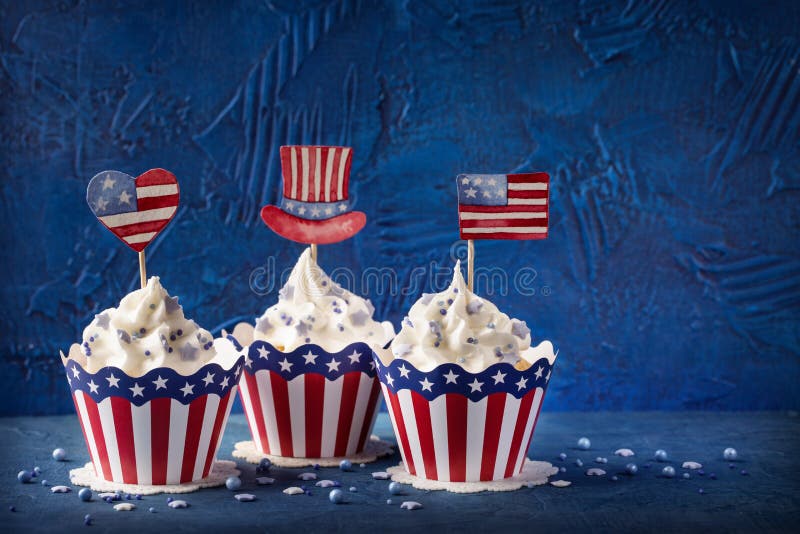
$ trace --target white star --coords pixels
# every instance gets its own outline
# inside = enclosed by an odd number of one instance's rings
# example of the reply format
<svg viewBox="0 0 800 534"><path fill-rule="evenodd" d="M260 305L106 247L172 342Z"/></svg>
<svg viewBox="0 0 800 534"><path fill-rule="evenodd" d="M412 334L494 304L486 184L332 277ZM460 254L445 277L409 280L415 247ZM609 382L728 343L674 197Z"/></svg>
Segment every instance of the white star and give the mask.
<svg viewBox="0 0 800 534"><path fill-rule="evenodd" d="M183 392L184 397L190 394L193 394L193 391L194 385L190 385L187 381L184 387L179 390Z"/></svg>
<svg viewBox="0 0 800 534"><path fill-rule="evenodd" d="M347 357L351 360L351 364L356 364L360 361L361 353L358 353L355 349L352 354Z"/></svg>
<svg viewBox="0 0 800 534"><path fill-rule="evenodd" d="M327 215L331 215L333 212L333 208L329 206L324 210Z"/></svg>
<svg viewBox="0 0 800 534"><path fill-rule="evenodd" d="M338 373L339 369L340 362L338 361L334 358L332 358L330 362L326 364L325 364L328 368L329 372L337 371Z"/></svg>
<svg viewBox="0 0 800 534"><path fill-rule="evenodd" d="M294 208L294 204L291 202L287 202L286 204L286 208L288 211L292 211Z"/></svg>
<svg viewBox="0 0 800 534"><path fill-rule="evenodd" d="M281 366L281 371L290 372L291 368L293 364L289 362L287 358L284 358L283 361L279 362L280 368Z"/></svg>
<svg viewBox="0 0 800 534"><path fill-rule="evenodd" d="M213 379L215 375L209 372L208 371L206 377L202 379L206 386L207 387L215 381Z"/></svg>
<svg viewBox="0 0 800 534"><path fill-rule="evenodd" d="M487 183L492 186L496 185L496 181L495 178L491 178L489 179L488 179Z"/></svg>
<svg viewBox="0 0 800 534"><path fill-rule="evenodd" d="M315 361L318 356L318 355L313 354L310 348L307 354L301 356L305 359L305 363L308 365L312 365L315 364Z"/></svg>
<svg viewBox="0 0 800 534"><path fill-rule="evenodd" d="M543 367L540 366L536 369L538 370L534 373L537 378L537 379L541 379L543 374Z"/></svg>
<svg viewBox="0 0 800 534"><path fill-rule="evenodd" d="M166 383L168 379L161 378L159 374L156 380L152 382L156 386L156 390L163 388L166 389Z"/></svg>
<svg viewBox="0 0 800 534"><path fill-rule="evenodd" d="M448 374L443 375L446 380L446 384L450 383L457 384L457 380L456 379L461 375L457 375L453 372L452 368L448 373Z"/></svg>
<svg viewBox="0 0 800 534"><path fill-rule="evenodd" d="M469 184L470 182L469 178L465 176L466 177L463 177L461 182L462 182L463 185Z"/></svg>
<svg viewBox="0 0 800 534"><path fill-rule="evenodd" d="M234 374L238 378L240 374L242 369L240 365L239 367L237 367Z"/></svg>
<svg viewBox="0 0 800 534"><path fill-rule="evenodd" d="M483 383L478 381L476 377L473 382L467 385L471 388L470 394L471 393L478 391L476 392L481 392L481 389L483 385Z"/></svg>
<svg viewBox="0 0 800 534"><path fill-rule="evenodd" d="M500 383L504 383L504 379L506 375L506 373L501 373L499 369L496 374L490 378L493 378L495 382L494 381L495 385L496 385Z"/></svg>
<svg viewBox="0 0 800 534"><path fill-rule="evenodd" d="M227 388L229 383L229 377L225 375L220 385L221 388Z"/></svg>
<svg viewBox="0 0 800 534"><path fill-rule="evenodd" d="M476 185L480 185L482 182L483 181L482 178L478 177L474 179L473 183Z"/></svg>
<svg viewBox="0 0 800 534"><path fill-rule="evenodd" d="M488 191L483 191L482 194L484 198L489 198L491 197L491 193Z"/></svg>
<svg viewBox="0 0 800 534"><path fill-rule="evenodd" d="M321 212L320 212L319 208L315 207L311 209L311 215L315 217L319 216Z"/></svg>
<svg viewBox="0 0 800 534"><path fill-rule="evenodd" d="M98 385L94 383L93 378L87 385L89 386L91 393L97 394L98 392Z"/></svg>
<svg viewBox="0 0 800 534"><path fill-rule="evenodd" d="M269 352L265 347L261 346L257 349L259 354L259 358L268 359Z"/></svg>
<svg viewBox="0 0 800 534"><path fill-rule="evenodd" d="M252 359L249 358L248 354L244 354L245 358L245 366L250 367L252 366Z"/></svg>
<svg viewBox="0 0 800 534"><path fill-rule="evenodd" d="M426 377L420 382L423 391L427 391L432 392L431 388L433 385L433 383L429 382Z"/></svg>
<svg viewBox="0 0 800 534"><path fill-rule="evenodd" d="M131 198L130 194L126 191L122 191L120 195L119 194L119 199L120 203L130 204L130 200Z"/></svg>
<svg viewBox="0 0 800 534"><path fill-rule="evenodd" d="M375 362L371 360L370 359L369 365L370 363L370 367L373 371L376 367Z"/></svg>
<svg viewBox="0 0 800 534"><path fill-rule="evenodd" d="M298 209L298 213L301 215L305 214L306 208L302 206Z"/></svg>
<svg viewBox="0 0 800 534"><path fill-rule="evenodd" d="M386 375L386 381L390 384L388 385L393 386L394 379L388 372Z"/></svg>
<svg viewBox="0 0 800 534"><path fill-rule="evenodd" d="M110 174L107 174L105 179L103 182L103 190L110 189L112 189L115 183L115 180L111 178Z"/></svg>
<svg viewBox="0 0 800 534"><path fill-rule="evenodd" d="M342 212L346 211L347 207L347 205L343 203L341 204L339 204L338 209Z"/></svg>
<svg viewBox="0 0 800 534"><path fill-rule="evenodd" d="M72 369L73 374L75 378L78 378L80 373L80 372L77 367L78 366L73 366Z"/></svg>
<svg viewBox="0 0 800 534"><path fill-rule="evenodd" d="M127 389L129 389L133 393L133 397L139 396L143 396L142 392L145 388L138 385L138 382L136 382L133 387Z"/></svg>
<svg viewBox="0 0 800 534"><path fill-rule="evenodd" d="M118 389L118 385L119 379L114 376L112 372L109 377L106 377L106 379L109 383L109 387L117 387Z"/></svg>
<svg viewBox="0 0 800 534"><path fill-rule="evenodd" d="M402 364L400 368L398 368L398 370L403 378L408 378L408 373L409 375L410 370L405 367L405 364Z"/></svg>
<svg viewBox="0 0 800 534"><path fill-rule="evenodd" d="M477 190L473 188L469 188L464 191L467 198L475 198L478 191Z"/></svg>
<svg viewBox="0 0 800 534"><path fill-rule="evenodd" d="M521 377L519 381L514 384L518 387L518 391L519 391L526 387L527 383L527 378Z"/></svg>
<svg viewBox="0 0 800 534"><path fill-rule="evenodd" d="M545 378L546 381L549 381L551 374L551 370L549 370Z"/></svg>
<svg viewBox="0 0 800 534"><path fill-rule="evenodd" d="M106 199L101 197L97 202L96 205L97 210L101 211L106 209L108 202Z"/></svg>
<svg viewBox="0 0 800 534"><path fill-rule="evenodd" d="M502 189L498 189L497 191L496 189L495 195L497 198L501 198L504 197L504 193Z"/></svg>

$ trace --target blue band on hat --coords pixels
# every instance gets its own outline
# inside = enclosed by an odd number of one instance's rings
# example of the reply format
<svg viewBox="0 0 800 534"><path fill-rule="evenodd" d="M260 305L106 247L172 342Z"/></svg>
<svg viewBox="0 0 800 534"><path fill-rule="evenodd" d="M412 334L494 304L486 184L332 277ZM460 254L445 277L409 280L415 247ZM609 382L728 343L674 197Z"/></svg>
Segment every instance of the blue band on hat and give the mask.
<svg viewBox="0 0 800 534"><path fill-rule="evenodd" d="M348 200L336 202L306 202L283 198L281 202L281 209L285 212L303 219L310 220L322 220L331 218L348 212L352 209Z"/></svg>

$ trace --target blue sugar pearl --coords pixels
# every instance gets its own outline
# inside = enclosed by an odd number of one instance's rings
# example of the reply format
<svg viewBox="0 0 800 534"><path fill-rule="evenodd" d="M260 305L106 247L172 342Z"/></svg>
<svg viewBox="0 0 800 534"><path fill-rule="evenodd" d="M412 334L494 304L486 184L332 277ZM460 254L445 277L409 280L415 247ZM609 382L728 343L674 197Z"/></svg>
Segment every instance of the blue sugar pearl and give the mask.
<svg viewBox="0 0 800 534"><path fill-rule="evenodd" d="M591 441L586 437L582 437L578 440L577 445L579 449L586 450L590 449L591 445Z"/></svg>
<svg viewBox="0 0 800 534"><path fill-rule="evenodd" d="M736 465L735 467L735 464L731 463L728 467L731 469L735 469Z"/></svg>
<svg viewBox="0 0 800 534"><path fill-rule="evenodd" d="M142 495L140 494L136 494L135 496L136 500L142 500Z"/></svg>
<svg viewBox="0 0 800 534"><path fill-rule="evenodd" d="M125 499L128 500L130 500L134 497L129 493L125 495Z"/></svg>
<svg viewBox="0 0 800 534"><path fill-rule="evenodd" d="M78 495L81 501L88 502L92 500L93 493L92 493L91 489L87 488L82 488L78 493Z"/></svg>
<svg viewBox="0 0 800 534"><path fill-rule="evenodd" d="M329 499L331 503L336 504L341 504L344 500L344 495L341 489L333 489L329 494Z"/></svg>
<svg viewBox="0 0 800 534"><path fill-rule="evenodd" d="M583 465L583 463L581 459L577 459L575 462L575 465L578 467L582 467Z"/></svg>
<svg viewBox="0 0 800 534"><path fill-rule="evenodd" d="M41 482L41 485L44 486L48 486L49 484L47 480L45 479L44 478Z"/></svg>
<svg viewBox="0 0 800 534"><path fill-rule="evenodd" d="M448 299L447 302L448 304L452 304L454 302L453 299Z"/></svg>
<svg viewBox="0 0 800 534"><path fill-rule="evenodd" d="M698 493L702 495L703 494L705 493L703 489L701 487L699 490L698 488Z"/></svg>
<svg viewBox="0 0 800 534"><path fill-rule="evenodd" d="M348 471L352 469L352 463L348 460L342 460L339 465L339 468L343 471Z"/></svg>
<svg viewBox="0 0 800 534"><path fill-rule="evenodd" d="M227 488L232 491L235 491L241 488L242 482L239 477L232 476L227 478L225 484Z"/></svg>
<svg viewBox="0 0 800 534"><path fill-rule="evenodd" d="M173 348L171 347L168 348L168 353L172 353L173 352Z"/></svg>
<svg viewBox="0 0 800 534"><path fill-rule="evenodd" d="M30 472L26 470L23 470L18 473L17 478L19 482L23 483L27 483L31 481L32 476Z"/></svg>
<svg viewBox="0 0 800 534"><path fill-rule="evenodd" d="M156 509L153 507L149 507L148 510L148 512L152 513L156 513Z"/></svg>
<svg viewBox="0 0 800 534"><path fill-rule="evenodd" d="M634 463L629 463L625 466L625 470L627 474L631 475L635 475L638 471L638 466Z"/></svg>
<svg viewBox="0 0 800 534"><path fill-rule="evenodd" d="M662 469L662 475L665 477L669 478L673 478L675 475L675 469L671 466L667 466Z"/></svg>
<svg viewBox="0 0 800 534"><path fill-rule="evenodd" d="M736 449L732 448L726 448L723 452L723 456L725 460L730 461L736 460L738 456Z"/></svg>
<svg viewBox="0 0 800 534"><path fill-rule="evenodd" d="M442 315L446 315L447 311L444 309L440 309L440 314Z"/></svg>
<svg viewBox="0 0 800 534"><path fill-rule="evenodd" d="M688 473L683 473L683 478L686 479L690 479L691 477L692 476Z"/></svg>
<svg viewBox="0 0 800 534"><path fill-rule="evenodd" d="M715 480L717 479L717 477L715 473L711 473L709 476L710 479Z"/></svg>
<svg viewBox="0 0 800 534"><path fill-rule="evenodd" d="M66 456L66 451L62 448L55 448L57 449L53 450L52 455L53 459L57 461L61 461L65 460Z"/></svg>
<svg viewBox="0 0 800 534"><path fill-rule="evenodd" d="M356 487L355 486L351 486L349 489L350 492L356 492L358 491Z"/></svg>
<svg viewBox="0 0 800 534"><path fill-rule="evenodd" d="M89 341L90 342L94 342L94 337L90 336Z"/></svg>
<svg viewBox="0 0 800 534"><path fill-rule="evenodd" d="M9 511L12 512L16 512L16 510L15 506L11 505L10 507L9 505Z"/></svg>
<svg viewBox="0 0 800 534"><path fill-rule="evenodd" d="M143 327L141 328L140 328L139 332L142 334L146 333L146 329Z"/></svg>
<svg viewBox="0 0 800 534"><path fill-rule="evenodd" d="M180 336L184 335L183 334L183 331L180 329L177 330L177 335Z"/></svg>
<svg viewBox="0 0 800 534"><path fill-rule="evenodd" d="M454 293L458 293L459 292L458 288L455 288L453 289Z"/></svg>
<svg viewBox="0 0 800 534"><path fill-rule="evenodd" d="M398 482L391 482L388 487L388 490L390 494L395 495L399 495L403 492L402 487Z"/></svg>
<svg viewBox="0 0 800 534"><path fill-rule="evenodd" d="M106 497L104 497L103 500L107 503L112 503L113 501L112 497L108 496Z"/></svg>
<svg viewBox="0 0 800 534"><path fill-rule="evenodd" d="M568 470L563 466L559 468L559 471L562 473L564 473Z"/></svg>
<svg viewBox="0 0 800 534"><path fill-rule="evenodd" d="M658 461L663 462L667 461L668 457L667 453L664 449L660 449L655 452L654 458Z"/></svg>
<svg viewBox="0 0 800 534"><path fill-rule="evenodd" d="M386 503L387 505L391 505L393 504L392 499L387 499Z"/></svg>
<svg viewBox="0 0 800 534"><path fill-rule="evenodd" d="M559 459L563 461L564 460L567 458L567 455L563 452L558 455Z"/></svg>
<svg viewBox="0 0 800 534"><path fill-rule="evenodd" d="M87 514L86 514L84 518L84 524L87 526L91 526L92 522L93 519L91 515Z"/></svg>
<svg viewBox="0 0 800 534"><path fill-rule="evenodd" d="M260 461L259 466L263 469L269 469L272 465L270 460L267 458L262 458Z"/></svg>
<svg viewBox="0 0 800 534"><path fill-rule="evenodd" d="M744 469L740 471L740 474L744 476L748 475L748 472Z"/></svg>
<svg viewBox="0 0 800 534"><path fill-rule="evenodd" d="M174 499L172 497L168 497L166 500L167 504L171 503Z"/></svg>
<svg viewBox="0 0 800 534"><path fill-rule="evenodd" d="M175 341L176 340L176 336L174 334L170 335L170 341Z"/></svg>
<svg viewBox="0 0 800 534"><path fill-rule="evenodd" d="M146 350L144 354L147 356L151 356L149 355L151 354L149 350Z"/></svg>
<svg viewBox="0 0 800 534"><path fill-rule="evenodd" d="M42 471L40 467L39 466L35 466L33 469L33 473L35 477L36 476L40 475Z"/></svg>
<svg viewBox="0 0 800 534"><path fill-rule="evenodd" d="M705 471L701 469L697 471L697 474L700 476L705 476Z"/></svg>
<svg viewBox="0 0 800 534"><path fill-rule="evenodd" d="M320 469L320 465L317 463L313 465L313 469L315 470L319 470Z"/></svg>

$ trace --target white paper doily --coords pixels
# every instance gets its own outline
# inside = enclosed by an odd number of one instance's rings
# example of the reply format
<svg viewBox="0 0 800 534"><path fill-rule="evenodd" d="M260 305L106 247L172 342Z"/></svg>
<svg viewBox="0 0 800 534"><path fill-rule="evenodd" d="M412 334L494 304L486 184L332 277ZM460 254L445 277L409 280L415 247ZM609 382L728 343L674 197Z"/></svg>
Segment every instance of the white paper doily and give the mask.
<svg viewBox="0 0 800 534"><path fill-rule="evenodd" d="M150 495L162 493L187 493L196 491L202 488L220 486L224 485L227 478L231 476L238 476L242 473L236 468L236 462L225 460L216 460L213 465L209 476L201 480L182 484L160 485L142 485L118 483L108 481L96 476L92 463L88 463L83 467L70 470L70 479L73 485L86 486L98 492L120 491L131 494Z"/></svg>
<svg viewBox="0 0 800 534"><path fill-rule="evenodd" d="M558 469L548 462L531 460L526 458L521 473L513 477L501 480L493 481L463 482L447 482L424 479L408 473L401 462L398 466L389 467L386 471L391 474L392 480L404 484L409 484L418 489L425 490L444 490L455 493L475 493L485 491L501 492L506 491L513 491L525 487L530 487L547 484L549 477L558 473Z"/></svg>
<svg viewBox="0 0 800 534"><path fill-rule="evenodd" d="M349 460L354 464L375 462L377 458L393 454L394 449L392 444L372 435L361 453L348 456L336 457L314 458L292 457L277 456L263 453L258 450L253 441L247 441L237 442L232 453L233 457L242 459L250 463L257 464L264 458L269 459L273 465L280 467L295 468L318 465L322 467L337 467L342 460Z"/></svg>

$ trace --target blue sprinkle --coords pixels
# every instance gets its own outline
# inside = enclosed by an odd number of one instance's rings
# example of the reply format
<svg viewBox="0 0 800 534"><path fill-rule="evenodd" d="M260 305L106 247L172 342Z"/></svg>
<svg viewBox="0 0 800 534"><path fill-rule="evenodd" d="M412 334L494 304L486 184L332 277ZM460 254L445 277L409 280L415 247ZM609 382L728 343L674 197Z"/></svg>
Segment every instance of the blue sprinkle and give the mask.
<svg viewBox="0 0 800 534"><path fill-rule="evenodd" d="M153 507L149 507L148 512L152 513L156 513L156 509Z"/></svg>
<svg viewBox="0 0 800 534"><path fill-rule="evenodd" d="M356 492L358 491L356 487L355 486L351 486L349 489L350 492Z"/></svg>
<svg viewBox="0 0 800 534"><path fill-rule="evenodd" d="M565 473L567 470L565 469L567 468L562 466L562 467L559 468L559 470L561 473Z"/></svg>
<svg viewBox="0 0 800 534"><path fill-rule="evenodd" d="M352 463L348 460L342 460L339 465L339 468L343 471L348 471L352 469Z"/></svg>
<svg viewBox="0 0 800 534"><path fill-rule="evenodd" d="M314 471L315 470L319 470L320 469L320 465L317 463L316 462L313 466Z"/></svg>
<svg viewBox="0 0 800 534"><path fill-rule="evenodd" d="M705 471L701 469L697 471L697 474L700 476L705 476Z"/></svg>
<svg viewBox="0 0 800 534"><path fill-rule="evenodd" d="M737 459L738 455L736 449L732 448L728 448L724 449L723 454L724 459L728 461L732 461Z"/></svg>
<svg viewBox="0 0 800 534"><path fill-rule="evenodd" d="M227 488L232 491L235 491L241 488L242 482L240 478L235 476L227 477L225 484Z"/></svg>
<svg viewBox="0 0 800 534"><path fill-rule="evenodd" d="M699 494L703 494L705 493L703 489L701 487L699 490L698 488L698 492Z"/></svg>
<svg viewBox="0 0 800 534"><path fill-rule="evenodd" d="M180 336L184 335L183 334L183 331L180 329L177 330L177 335Z"/></svg>
<svg viewBox="0 0 800 534"><path fill-rule="evenodd" d="M387 499L386 503L387 505L391 505L393 504L392 499Z"/></svg>
<svg viewBox="0 0 800 534"><path fill-rule="evenodd" d="M590 449L591 445L591 441L586 437L582 437L578 440L577 445L579 449L586 450Z"/></svg>
<svg viewBox="0 0 800 534"><path fill-rule="evenodd" d="M331 503L338 504L342 503L344 500L344 495L341 489L333 489L329 494L329 499Z"/></svg>
<svg viewBox="0 0 800 534"><path fill-rule="evenodd" d="M618 477L615 475L614 474L611 478L611 480L615 482L618 481Z"/></svg>
<svg viewBox="0 0 800 534"><path fill-rule="evenodd" d="M742 469L740 472L741 475L746 476L748 475L748 472L746 470Z"/></svg>
<svg viewBox="0 0 800 534"><path fill-rule="evenodd" d="M662 475L665 477L669 478L673 478L675 475L675 469L671 466L667 466L662 469Z"/></svg>
<svg viewBox="0 0 800 534"><path fill-rule="evenodd" d="M260 461L259 466L263 469L269 469L272 465L270 460L267 458L262 458Z"/></svg>
<svg viewBox="0 0 800 534"><path fill-rule="evenodd" d="M735 469L736 465L735 467L735 464L731 463L728 467L731 469Z"/></svg>
<svg viewBox="0 0 800 534"><path fill-rule="evenodd" d="M172 353L173 352L173 348L171 347L168 348L168 353Z"/></svg>
<svg viewBox="0 0 800 534"><path fill-rule="evenodd" d="M142 335L143 334L147 331L146 330L143 326L142 329L141 327L139 331Z"/></svg>
<svg viewBox="0 0 800 534"><path fill-rule="evenodd" d="M90 337L89 340L89 342L94 342L94 337Z"/></svg>
<svg viewBox="0 0 800 534"><path fill-rule="evenodd" d="M629 463L625 466L625 470L627 474L631 475L635 475L638 471L638 466L634 463Z"/></svg>
<svg viewBox="0 0 800 534"><path fill-rule="evenodd" d="M448 299L447 302L448 304L452 304L454 302L453 299Z"/></svg>
<svg viewBox="0 0 800 534"><path fill-rule="evenodd" d="M444 309L440 309L440 314L442 315L446 315L447 311Z"/></svg>
<svg viewBox="0 0 800 534"><path fill-rule="evenodd" d="M149 350L146 350L145 353L146 356L149 356L151 354Z"/></svg>
<svg viewBox="0 0 800 534"><path fill-rule="evenodd" d="M84 524L87 526L91 526L92 522L93 519L91 515L87 514L86 514L84 518Z"/></svg>
<svg viewBox="0 0 800 534"><path fill-rule="evenodd" d="M655 452L654 458L658 461L661 462L666 462L668 458L667 452L662 449L660 449Z"/></svg>
<svg viewBox="0 0 800 534"><path fill-rule="evenodd" d="M47 480L45 479L44 478L41 482L41 485L44 486L48 486L49 484Z"/></svg>
<svg viewBox="0 0 800 534"><path fill-rule="evenodd" d="M683 477L684 479L688 479L692 477L691 476L689 473L683 473Z"/></svg>
<svg viewBox="0 0 800 534"><path fill-rule="evenodd" d="M454 288L454 293L458 293L459 292L458 288Z"/></svg>
<svg viewBox="0 0 800 534"><path fill-rule="evenodd" d="M394 481L389 484L388 489L389 493L393 495L399 495L401 494L403 490L402 485L397 482L394 482Z"/></svg>
<svg viewBox="0 0 800 534"><path fill-rule="evenodd" d="M715 473L711 473L709 476L710 479L715 480L717 479L717 477Z"/></svg>
<svg viewBox="0 0 800 534"><path fill-rule="evenodd" d="M108 503L112 503L114 499L112 497L108 496L107 496L103 498L104 501Z"/></svg>
<svg viewBox="0 0 800 534"><path fill-rule="evenodd" d="M575 462L575 465L578 467L582 467L583 465L583 463L581 459L577 459Z"/></svg>
<svg viewBox="0 0 800 534"><path fill-rule="evenodd" d="M172 497L168 497L166 500L167 504L171 503L174 499Z"/></svg>
<svg viewBox="0 0 800 534"><path fill-rule="evenodd" d="M31 481L32 476L30 472L26 470L23 470L18 473L17 478L19 482L23 483L27 483Z"/></svg>
<svg viewBox="0 0 800 534"><path fill-rule="evenodd" d="M559 459L563 461L564 460L567 458L567 455L563 452L558 455Z"/></svg>
<svg viewBox="0 0 800 534"><path fill-rule="evenodd" d="M42 471L40 467L39 466L35 466L33 469L33 473L35 477L36 476L40 475Z"/></svg>
<svg viewBox="0 0 800 534"><path fill-rule="evenodd" d="M136 494L135 496L136 500L142 500L143 498L141 494Z"/></svg>
<svg viewBox="0 0 800 534"><path fill-rule="evenodd" d="M176 340L176 336L173 334L171 334L170 337L170 341L174 341Z"/></svg>
<svg viewBox="0 0 800 534"><path fill-rule="evenodd" d="M16 510L15 506L11 505L10 507L9 505L9 511L12 512L16 512Z"/></svg>
<svg viewBox="0 0 800 534"><path fill-rule="evenodd" d="M91 489L87 488L82 488L78 493L78 495L81 501L87 502L91 501L93 494Z"/></svg>
<svg viewBox="0 0 800 534"><path fill-rule="evenodd" d="M52 457L57 461L63 461L66 457L66 451L62 448L56 448L52 453Z"/></svg>

